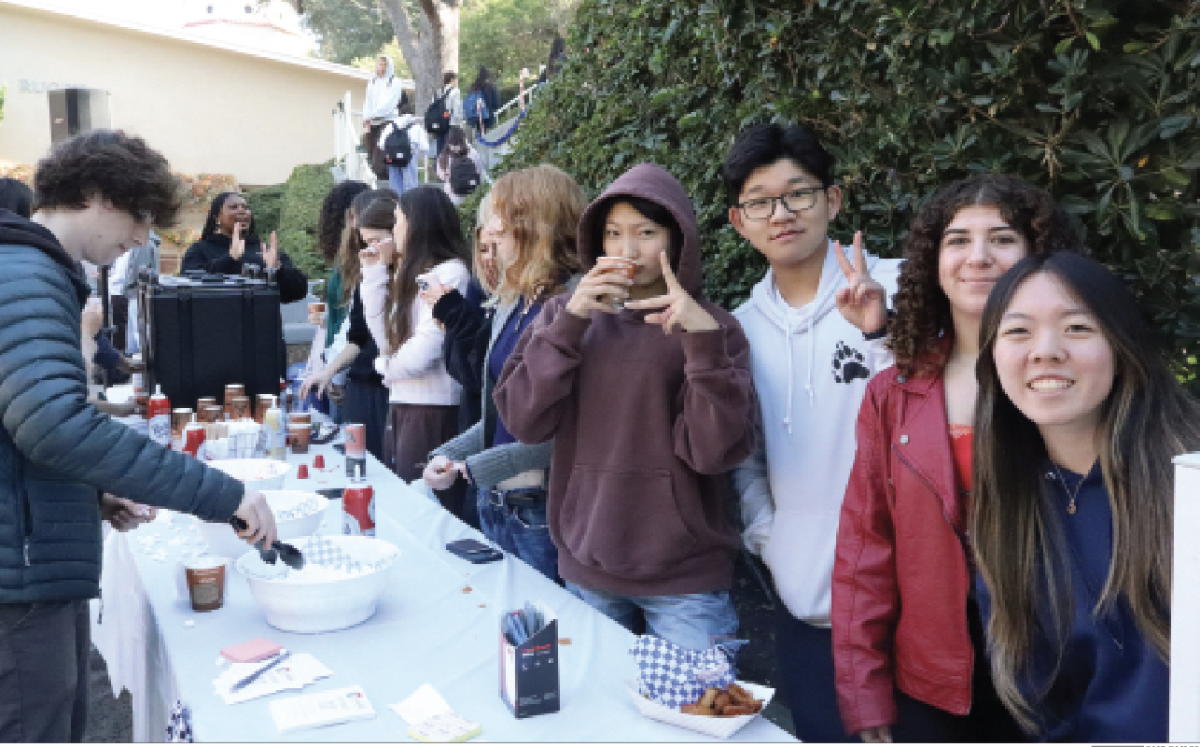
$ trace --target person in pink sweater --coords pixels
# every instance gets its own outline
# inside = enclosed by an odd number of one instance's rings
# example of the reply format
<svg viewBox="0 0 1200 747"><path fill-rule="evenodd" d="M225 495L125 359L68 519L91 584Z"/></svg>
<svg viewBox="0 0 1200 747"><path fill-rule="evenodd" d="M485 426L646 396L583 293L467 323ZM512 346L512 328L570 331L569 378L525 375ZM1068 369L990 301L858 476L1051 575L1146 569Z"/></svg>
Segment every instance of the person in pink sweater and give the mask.
<svg viewBox="0 0 1200 747"><path fill-rule="evenodd" d="M470 278L470 256L455 209L441 189L426 185L405 192L396 204L385 200L371 206L364 214L360 231L367 246L360 254L362 265L361 295L365 320L380 352L374 366L389 389L389 412L383 439L383 463L400 478L410 482L420 478L428 452L457 435L457 415L462 387L447 374L442 349L444 334L432 316L431 308L419 299L422 283L436 282L464 293ZM461 511L462 489L437 495L446 508L456 514ZM377 211L393 209L390 228L371 228L390 224L386 219L375 221Z"/></svg>
<svg viewBox="0 0 1200 747"><path fill-rule="evenodd" d="M633 631L643 616L647 631L683 647L702 649L737 633L737 617L729 594L739 539L726 509L730 506L726 474L755 449L757 408L750 369L749 345L736 319L702 296L702 262L698 225L690 202L681 184L661 167L642 163L619 178L582 215L578 234L579 258L586 275L574 290L551 299L517 344L500 377L493 398L503 421L518 440L532 445L554 439L547 510L550 534L558 551L559 572L572 592ZM599 256L627 257L638 264L632 281L597 264Z"/></svg>

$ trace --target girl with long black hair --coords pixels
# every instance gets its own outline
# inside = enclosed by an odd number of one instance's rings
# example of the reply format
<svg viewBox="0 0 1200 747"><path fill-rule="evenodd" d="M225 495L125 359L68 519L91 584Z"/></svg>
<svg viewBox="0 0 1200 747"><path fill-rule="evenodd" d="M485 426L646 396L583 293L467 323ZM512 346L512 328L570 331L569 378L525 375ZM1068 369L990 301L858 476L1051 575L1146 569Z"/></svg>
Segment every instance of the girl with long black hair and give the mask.
<svg viewBox="0 0 1200 747"><path fill-rule="evenodd" d="M243 196L235 192L223 192L213 199L199 241L190 246L184 255L182 271L201 270L214 274L240 275L243 267L248 264L257 265L273 273L279 288L282 304L304 299L308 293L307 280L303 272L297 269L287 254L278 250L276 235L272 232L269 243L264 244L257 234L251 208Z"/></svg>
<svg viewBox="0 0 1200 747"><path fill-rule="evenodd" d="M389 412L383 447L384 463L404 481L419 479L428 453L457 434L457 414L462 388L447 374L442 349L444 334L434 319L430 307L419 299L422 284L433 282L465 293L470 279L470 255L455 208L439 188L424 185L402 194L396 209L391 240L381 236L360 253L362 264L361 294L367 324L381 353L374 363L389 389ZM460 513L461 491L455 496L439 496L453 513Z"/></svg>

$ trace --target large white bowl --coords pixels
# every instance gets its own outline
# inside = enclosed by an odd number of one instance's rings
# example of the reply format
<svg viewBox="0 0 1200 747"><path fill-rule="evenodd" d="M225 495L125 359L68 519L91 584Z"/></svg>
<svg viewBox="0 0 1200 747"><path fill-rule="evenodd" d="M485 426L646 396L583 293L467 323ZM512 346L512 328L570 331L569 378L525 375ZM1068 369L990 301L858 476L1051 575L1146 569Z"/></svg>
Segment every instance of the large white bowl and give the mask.
<svg viewBox="0 0 1200 747"><path fill-rule="evenodd" d="M319 494L292 490L263 490L263 494L275 517L278 536L283 541L302 539L314 534L322 522L330 502L328 498ZM201 537L206 541L211 554L236 559L247 552L248 544L237 536L232 527L227 523L198 522L197 526Z"/></svg>
<svg viewBox="0 0 1200 747"><path fill-rule="evenodd" d="M274 574L289 573L280 563L270 566L264 563L256 551L243 554L235 564L247 579L253 597L263 610L270 625L282 631L300 633L319 633L339 630L359 624L374 615L379 597L387 586L390 573L399 554L398 547L388 542L372 537L333 535L319 535L297 543L308 565L324 565L329 548L370 569L354 577L329 580L291 580L270 578ZM316 543L323 544L324 550L314 550Z"/></svg>
<svg viewBox="0 0 1200 747"><path fill-rule="evenodd" d="M244 483L247 490L278 490L282 488L284 479L293 467L286 462L272 459L225 459L205 462L208 466L218 469Z"/></svg>

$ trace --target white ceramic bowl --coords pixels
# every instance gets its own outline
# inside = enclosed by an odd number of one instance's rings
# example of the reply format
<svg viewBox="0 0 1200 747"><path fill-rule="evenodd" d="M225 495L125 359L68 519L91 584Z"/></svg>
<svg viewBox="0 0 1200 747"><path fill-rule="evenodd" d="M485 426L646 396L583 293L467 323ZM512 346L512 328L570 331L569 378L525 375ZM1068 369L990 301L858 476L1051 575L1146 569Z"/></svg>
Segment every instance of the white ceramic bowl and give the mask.
<svg viewBox="0 0 1200 747"><path fill-rule="evenodd" d="M256 551L241 555L235 566L247 579L252 595L265 614L269 624L282 631L300 633L318 633L336 631L356 625L368 619L375 613L378 600L385 588L399 551L394 544L372 537L333 535L318 535L296 543L306 560L306 571L315 565L326 567L331 551L360 565L360 574L346 578L312 580L272 578L279 574L305 573L288 571L281 563L271 566L263 562Z"/></svg>
<svg viewBox="0 0 1200 747"><path fill-rule="evenodd" d="M314 534L324 518L330 500L322 495L301 491L264 490L263 493L274 515L279 539L285 541L302 539ZM239 538L228 523L197 522L198 531L207 544L211 554L229 558L237 558L247 552L248 544Z"/></svg>
<svg viewBox="0 0 1200 747"><path fill-rule="evenodd" d="M244 483L247 490L265 491L282 489L284 478L292 471L292 466L286 462L272 459L228 459L204 462L209 466L220 470Z"/></svg>

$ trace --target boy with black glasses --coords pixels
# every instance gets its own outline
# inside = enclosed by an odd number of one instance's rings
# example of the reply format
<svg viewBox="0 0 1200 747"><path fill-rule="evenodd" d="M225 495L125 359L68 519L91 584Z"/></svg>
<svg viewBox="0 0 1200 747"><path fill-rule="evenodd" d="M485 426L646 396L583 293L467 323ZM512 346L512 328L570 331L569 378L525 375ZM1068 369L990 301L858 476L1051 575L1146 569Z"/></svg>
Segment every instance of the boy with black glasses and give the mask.
<svg viewBox="0 0 1200 747"><path fill-rule="evenodd" d="M750 341L754 382L761 408L763 435L757 452L734 472L745 526L743 538L750 551L761 556L772 573L776 590L783 603L778 612L776 634L777 653L798 738L805 741L846 742L836 700L830 619L830 590L840 509L855 453L855 422L868 380L892 362L885 345L888 298L895 293L899 261L880 259L863 253L861 234L856 235L851 258L826 235L840 208L843 194L830 178L835 159L801 126L756 125L743 132L728 154L722 169L732 225L770 262L770 270L735 314Z"/></svg>

